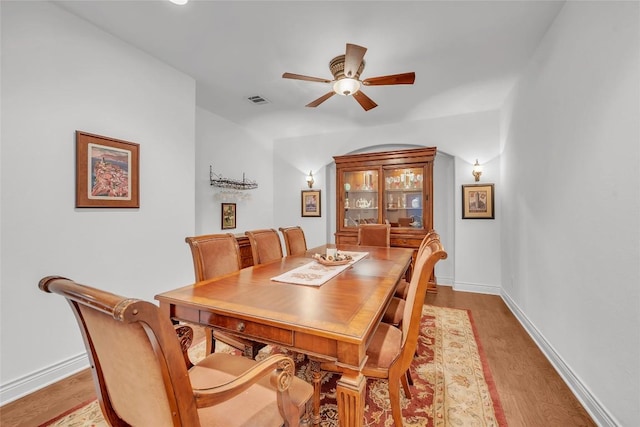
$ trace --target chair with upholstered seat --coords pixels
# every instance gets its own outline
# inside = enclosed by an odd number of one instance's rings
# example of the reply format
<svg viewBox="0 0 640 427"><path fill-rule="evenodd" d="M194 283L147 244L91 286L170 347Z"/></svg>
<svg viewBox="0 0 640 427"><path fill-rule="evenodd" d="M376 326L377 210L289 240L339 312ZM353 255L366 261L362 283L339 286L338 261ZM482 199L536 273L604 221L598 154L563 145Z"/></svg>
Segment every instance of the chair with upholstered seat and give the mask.
<svg viewBox="0 0 640 427"><path fill-rule="evenodd" d="M190 368L185 364L180 344L170 320L157 306L149 302L124 297L77 283L61 277L44 277L38 285L45 292L59 294L66 299L74 313L81 332L89 359L100 408L108 424L114 426L251 426L295 426L308 424L308 403L313 394L313 387L295 376L293 359L283 355L272 355L260 362L225 353L210 354Z"/></svg>
<svg viewBox="0 0 640 427"><path fill-rule="evenodd" d="M294 226L290 227L280 227L279 229L283 236L287 253L287 255L300 255L306 253L307 249L306 241L304 232L300 226Z"/></svg>
<svg viewBox="0 0 640 427"><path fill-rule="evenodd" d="M395 296L406 300L406 290L407 292L409 282L403 279L400 283L396 290ZM422 241L418 249L416 257L419 256L427 242L431 240L435 236L439 236L434 230L430 230L425 236ZM429 280L429 278L426 279Z"/></svg>
<svg viewBox="0 0 640 427"><path fill-rule="evenodd" d="M388 379L389 395L393 419L396 426L403 426L400 402L400 383L406 396L410 400L411 394L407 374L416 351L422 314L422 309L427 288L427 279L432 272L436 263L447 256L438 237L434 237L425 247L422 253L418 258L410 283L404 313L404 319L400 329L383 322L379 324L367 349L367 358L361 373L367 377L384 379ZM321 369L334 372L341 372L342 368L334 363L329 362L321 364Z"/></svg>
<svg viewBox="0 0 640 427"><path fill-rule="evenodd" d="M390 247L390 226L389 222L384 224L360 224L358 227L358 240L357 244L361 246L369 246Z"/></svg>
<svg viewBox="0 0 640 427"><path fill-rule="evenodd" d="M282 244L278 232L274 229L260 229L258 230L246 231L245 234L250 241L254 265L263 264L283 258Z"/></svg>
<svg viewBox="0 0 640 427"><path fill-rule="evenodd" d="M190 248L192 255L196 282L208 280L241 270L241 256L238 242L234 235L230 233L223 234L211 234L184 238ZM218 340L237 349L241 350L246 357L255 358L258 352L265 344L256 342L228 333L206 328L207 352L215 352L215 341Z"/></svg>
<svg viewBox="0 0 640 427"><path fill-rule="evenodd" d="M399 326L401 323L403 318L405 302L410 284L405 280L403 278L396 288L395 294L387 308L383 317L383 322L388 323L395 326ZM418 259L428 244L435 239L439 239L439 235L432 229L423 239L418 249L416 259ZM424 279L429 281L429 276Z"/></svg>

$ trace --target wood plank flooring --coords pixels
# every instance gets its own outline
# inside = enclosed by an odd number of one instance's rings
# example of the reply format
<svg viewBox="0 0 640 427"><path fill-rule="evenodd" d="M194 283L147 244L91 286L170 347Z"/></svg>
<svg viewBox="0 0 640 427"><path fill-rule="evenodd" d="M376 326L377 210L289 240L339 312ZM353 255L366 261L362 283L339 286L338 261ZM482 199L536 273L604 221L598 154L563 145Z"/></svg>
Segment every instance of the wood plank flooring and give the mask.
<svg viewBox="0 0 640 427"><path fill-rule="evenodd" d="M575 426L597 426L590 417L499 296L485 295L453 291L449 286L438 286L438 293L428 293L426 303L438 306L471 310L473 320L498 391L508 424L512 427ZM86 370L0 408L0 425L4 427L35 427L95 396L90 370Z"/></svg>
<svg viewBox="0 0 640 427"><path fill-rule="evenodd" d="M492 374L509 427L543 427L597 426L589 415L500 297L498 296L453 291L451 287L438 286L438 293L428 293L425 303L438 306L470 310L481 344Z"/></svg>

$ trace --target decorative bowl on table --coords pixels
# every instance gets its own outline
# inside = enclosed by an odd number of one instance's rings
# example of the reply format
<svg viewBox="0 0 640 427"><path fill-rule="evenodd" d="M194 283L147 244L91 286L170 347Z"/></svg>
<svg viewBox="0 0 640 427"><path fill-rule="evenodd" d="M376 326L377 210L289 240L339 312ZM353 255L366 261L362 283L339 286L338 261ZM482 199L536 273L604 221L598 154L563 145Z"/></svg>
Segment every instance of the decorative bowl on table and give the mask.
<svg viewBox="0 0 640 427"><path fill-rule="evenodd" d="M336 253L335 255L331 256L324 255L320 254L315 254L313 257L317 262L323 265L330 266L345 265L352 261L352 256L346 254Z"/></svg>

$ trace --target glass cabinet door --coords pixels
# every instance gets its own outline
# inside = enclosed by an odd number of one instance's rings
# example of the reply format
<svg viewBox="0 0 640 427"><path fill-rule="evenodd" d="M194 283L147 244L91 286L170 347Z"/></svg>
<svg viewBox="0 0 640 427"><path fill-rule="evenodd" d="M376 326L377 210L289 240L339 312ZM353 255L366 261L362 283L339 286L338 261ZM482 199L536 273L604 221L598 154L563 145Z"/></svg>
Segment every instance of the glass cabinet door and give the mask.
<svg viewBox="0 0 640 427"><path fill-rule="evenodd" d="M424 167L384 169L384 219L389 221L392 227L406 227L418 229L424 229L423 223L424 219L423 211L424 205L423 189Z"/></svg>
<svg viewBox="0 0 640 427"><path fill-rule="evenodd" d="M344 188L344 216L343 214L344 227L356 227L360 224L369 223L378 223L379 213L379 169L372 169L370 170L363 170L345 171L342 177L342 181Z"/></svg>

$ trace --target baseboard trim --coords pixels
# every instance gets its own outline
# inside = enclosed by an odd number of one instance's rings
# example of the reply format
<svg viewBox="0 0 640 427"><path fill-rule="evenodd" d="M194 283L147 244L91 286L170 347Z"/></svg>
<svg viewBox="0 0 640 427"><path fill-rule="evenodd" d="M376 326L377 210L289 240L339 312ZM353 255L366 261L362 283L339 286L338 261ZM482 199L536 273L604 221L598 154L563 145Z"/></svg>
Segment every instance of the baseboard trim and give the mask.
<svg viewBox="0 0 640 427"><path fill-rule="evenodd" d="M558 373L587 411L598 425L604 427L616 427L621 426L577 376L539 331L511 298L506 291L502 290L501 297L511 311L547 358Z"/></svg>
<svg viewBox="0 0 640 427"><path fill-rule="evenodd" d="M495 295L501 295L501 287L499 286L490 285L474 283L454 281L453 288L456 291L470 292L475 293Z"/></svg>
<svg viewBox="0 0 640 427"><path fill-rule="evenodd" d="M68 359L4 384L0 385L0 406L4 405L34 392L89 367L89 362L86 352L77 355Z"/></svg>

